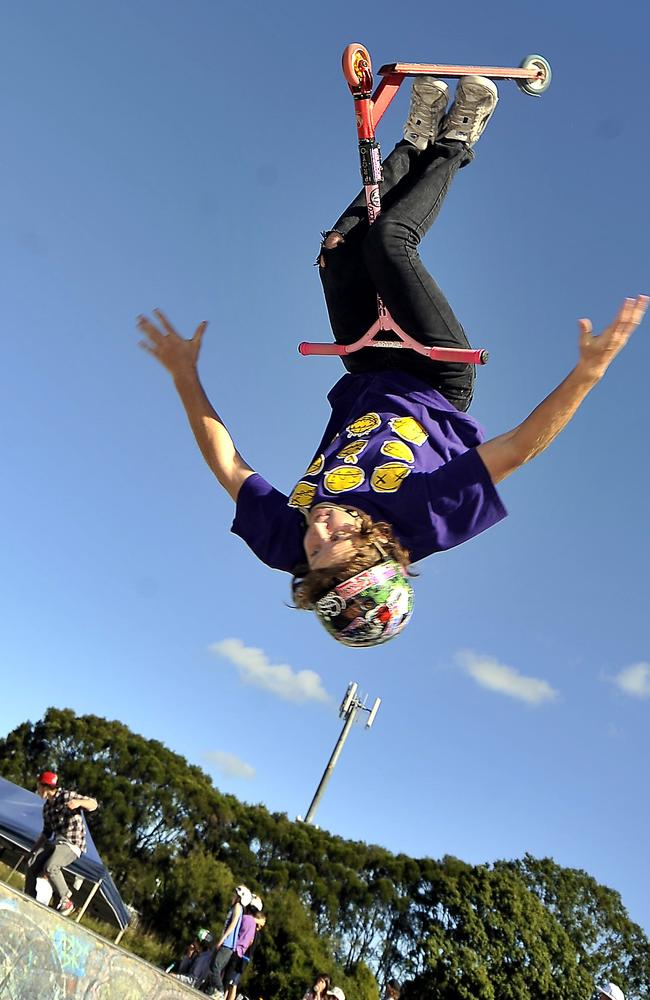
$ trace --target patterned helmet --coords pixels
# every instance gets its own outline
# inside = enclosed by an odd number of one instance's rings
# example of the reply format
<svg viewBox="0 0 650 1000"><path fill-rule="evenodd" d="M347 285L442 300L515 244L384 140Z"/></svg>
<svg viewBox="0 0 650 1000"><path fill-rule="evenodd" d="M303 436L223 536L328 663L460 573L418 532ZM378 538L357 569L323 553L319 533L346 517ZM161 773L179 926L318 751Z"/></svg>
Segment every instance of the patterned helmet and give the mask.
<svg viewBox="0 0 650 1000"><path fill-rule="evenodd" d="M51 771L45 771L40 774L38 779L38 783L52 788L56 787L58 782L58 778L57 774Z"/></svg>
<svg viewBox="0 0 650 1000"><path fill-rule="evenodd" d="M352 647L374 646L384 642L401 632L411 618L413 605L413 590L402 567L394 559L387 559L378 564L337 585L315 603L314 611L325 628L337 641Z"/></svg>
<svg viewBox="0 0 650 1000"><path fill-rule="evenodd" d="M252 894L251 901L249 905L255 909L259 912L261 912L263 908L263 903L260 897L256 894Z"/></svg>

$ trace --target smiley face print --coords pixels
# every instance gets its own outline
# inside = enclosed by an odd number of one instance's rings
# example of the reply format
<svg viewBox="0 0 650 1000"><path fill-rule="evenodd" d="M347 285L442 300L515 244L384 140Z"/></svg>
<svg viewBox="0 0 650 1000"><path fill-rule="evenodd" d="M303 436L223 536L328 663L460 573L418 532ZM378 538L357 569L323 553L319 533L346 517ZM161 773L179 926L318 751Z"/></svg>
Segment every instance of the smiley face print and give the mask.
<svg viewBox="0 0 650 1000"><path fill-rule="evenodd" d="M346 445L337 453L336 457L343 460L346 464L357 464L359 455L365 450L368 445L368 441L359 440L353 441Z"/></svg>
<svg viewBox="0 0 650 1000"><path fill-rule="evenodd" d="M305 475L309 476L318 474L322 471L324 464L324 455L320 454L315 458L306 471Z"/></svg>
<svg viewBox="0 0 650 1000"><path fill-rule="evenodd" d="M294 488L288 501L288 506L300 509L308 509L311 505L314 499L317 488L315 484L309 483L301 480Z"/></svg>
<svg viewBox="0 0 650 1000"><path fill-rule="evenodd" d="M410 463L415 461L414 453L408 445L401 441L393 440L387 440L382 445L380 450L382 454L395 459Z"/></svg>
<svg viewBox="0 0 650 1000"><path fill-rule="evenodd" d="M411 472L410 468L398 462L389 462L375 468L371 477L371 485L372 489L379 493L396 493Z"/></svg>
<svg viewBox="0 0 650 1000"><path fill-rule="evenodd" d="M427 433L419 422L409 416L404 417L394 417L390 419L389 424L392 430L401 438L418 446L424 444L427 439Z"/></svg>
<svg viewBox="0 0 650 1000"><path fill-rule="evenodd" d="M338 494L356 489L365 481L365 472L359 466L343 465L334 468L325 473L323 480L324 489L328 492L334 494Z"/></svg>
<svg viewBox="0 0 650 1000"><path fill-rule="evenodd" d="M381 426L381 419L378 413L374 412L370 412L357 419L346 428L348 438L362 437L367 435Z"/></svg>

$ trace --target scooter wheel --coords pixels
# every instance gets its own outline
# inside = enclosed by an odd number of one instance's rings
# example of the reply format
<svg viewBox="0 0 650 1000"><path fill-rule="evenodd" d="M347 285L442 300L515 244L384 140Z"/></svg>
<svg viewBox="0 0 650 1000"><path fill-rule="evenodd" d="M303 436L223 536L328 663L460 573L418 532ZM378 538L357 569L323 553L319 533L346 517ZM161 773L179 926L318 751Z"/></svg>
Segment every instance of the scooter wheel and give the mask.
<svg viewBox="0 0 650 1000"><path fill-rule="evenodd" d="M353 89L358 89L363 86L370 88L372 84L372 66L370 56L366 48L358 43L352 43L345 48L342 58L342 65L343 73L348 84Z"/></svg>
<svg viewBox="0 0 650 1000"><path fill-rule="evenodd" d="M539 96L547 90L550 85L552 77L551 67L548 61L540 55L533 54L526 57L520 64L521 68L526 69L532 69L542 73L539 77L533 80L518 80L516 81L520 89L525 93L532 96Z"/></svg>

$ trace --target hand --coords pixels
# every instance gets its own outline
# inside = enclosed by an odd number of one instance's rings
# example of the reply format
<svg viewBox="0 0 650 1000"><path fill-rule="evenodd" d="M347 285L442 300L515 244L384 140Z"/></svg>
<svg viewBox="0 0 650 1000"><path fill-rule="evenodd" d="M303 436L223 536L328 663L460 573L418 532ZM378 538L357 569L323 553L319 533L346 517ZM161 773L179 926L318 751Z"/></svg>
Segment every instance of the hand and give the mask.
<svg viewBox="0 0 650 1000"><path fill-rule="evenodd" d="M580 330L579 345L580 355L579 368L584 374L597 381L601 378L613 360L627 343L631 335L642 320L650 300L649 296L641 295L634 298L626 298L613 322L598 336L593 336L591 320L587 319L578 320Z"/></svg>
<svg viewBox="0 0 650 1000"><path fill-rule="evenodd" d="M154 314L160 326L157 326L143 315L138 318L138 327L147 339L140 341L139 346L159 360L175 379L189 372L195 372L203 336L207 325L206 321L200 323L191 339L185 339L178 334L161 310L154 310Z"/></svg>

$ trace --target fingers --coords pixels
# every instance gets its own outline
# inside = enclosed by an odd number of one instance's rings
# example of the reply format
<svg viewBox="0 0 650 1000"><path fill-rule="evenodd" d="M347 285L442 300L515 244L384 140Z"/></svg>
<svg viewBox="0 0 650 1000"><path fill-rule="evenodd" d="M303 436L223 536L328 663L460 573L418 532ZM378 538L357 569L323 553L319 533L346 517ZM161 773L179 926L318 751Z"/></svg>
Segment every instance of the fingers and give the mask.
<svg viewBox="0 0 650 1000"><path fill-rule="evenodd" d="M193 336L191 340L199 346L200 346L203 336L208 325L208 321L202 321L197 327Z"/></svg>
<svg viewBox="0 0 650 1000"><path fill-rule="evenodd" d="M162 342L164 338L164 336L146 316L142 315L137 318L137 325L141 331L147 335L154 343L158 344Z"/></svg>
<svg viewBox="0 0 650 1000"><path fill-rule="evenodd" d="M645 295L638 295L640 296L625 299L614 322L615 326L620 326L625 328L625 332L631 333L641 322L647 309L649 301L649 297Z"/></svg>
<svg viewBox="0 0 650 1000"><path fill-rule="evenodd" d="M622 304L616 317L613 326L618 329L627 333L629 328L630 333L633 323L633 318L636 300L631 298L626 298Z"/></svg>
<svg viewBox="0 0 650 1000"><path fill-rule="evenodd" d="M581 339L588 344L592 340L596 340L604 345L614 346L619 342L621 347L629 338L636 328L642 321L650 302L650 297L646 295L641 295L634 297L629 297L624 300L611 324L604 330L600 337L592 338L593 329L591 321L586 318L579 319L578 322Z"/></svg>
<svg viewBox="0 0 650 1000"><path fill-rule="evenodd" d="M646 295L639 295L633 302L632 321L635 325L639 325L643 318L650 302L650 297Z"/></svg>
<svg viewBox="0 0 650 1000"><path fill-rule="evenodd" d="M154 309L154 313L163 329L164 333L145 316L141 315L137 317L137 325L154 343L159 344L163 342L167 336L183 340L163 312L158 309ZM203 335L208 324L208 321L202 321L197 327L191 341L200 345Z"/></svg>
<svg viewBox="0 0 650 1000"><path fill-rule="evenodd" d="M154 309L154 313L157 318L161 324L163 328L168 335L178 336L178 334L165 315L160 309Z"/></svg>

